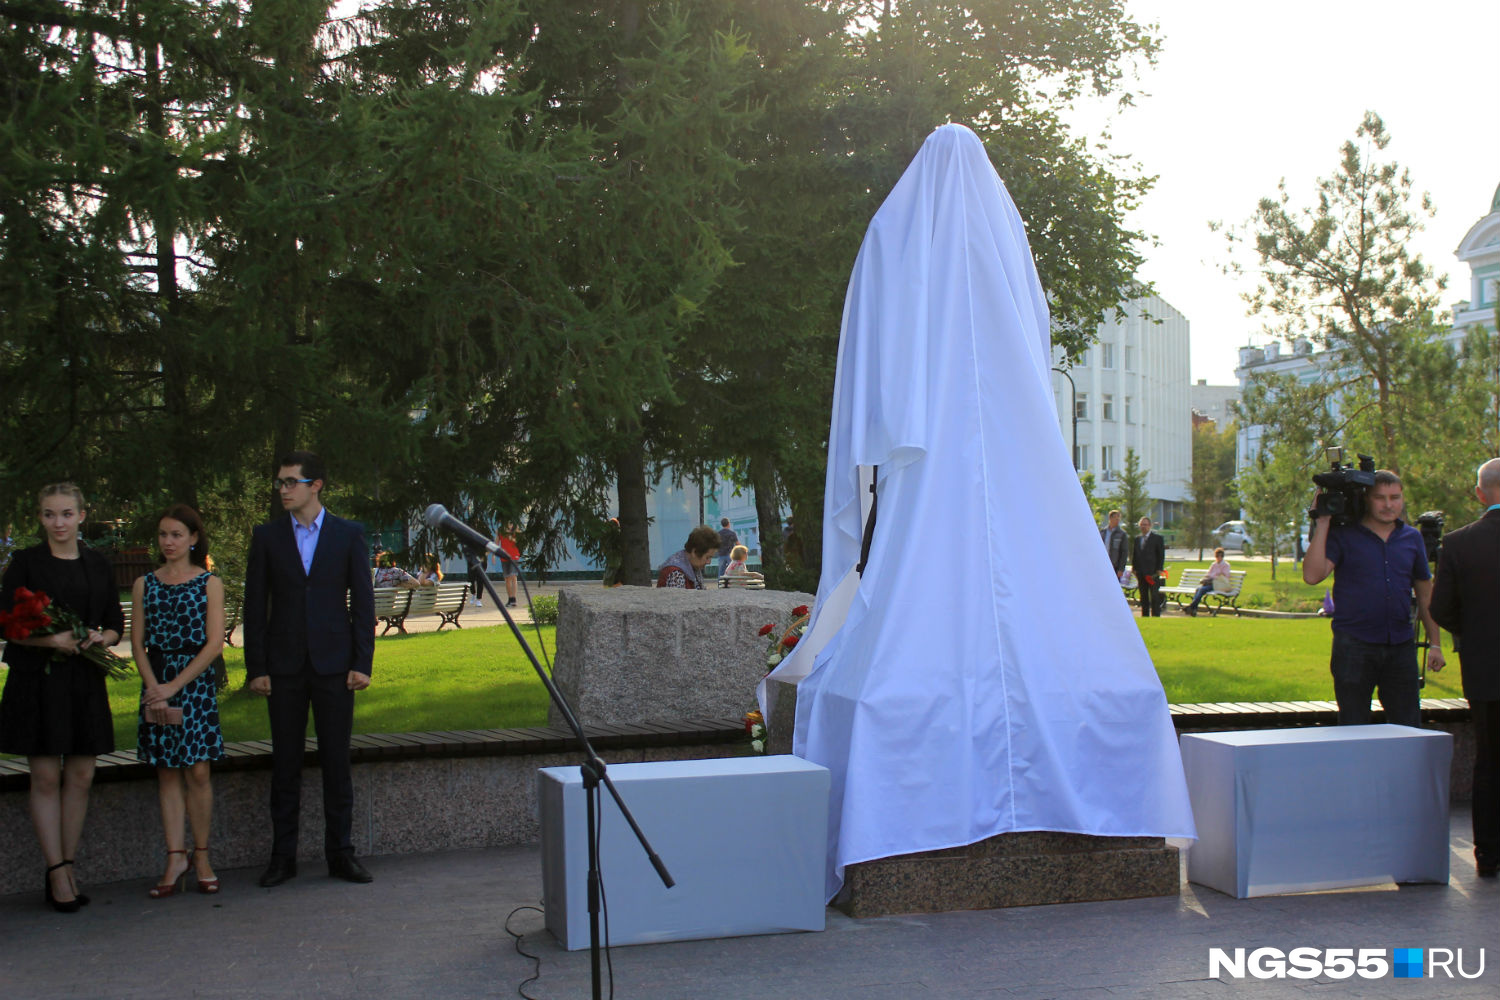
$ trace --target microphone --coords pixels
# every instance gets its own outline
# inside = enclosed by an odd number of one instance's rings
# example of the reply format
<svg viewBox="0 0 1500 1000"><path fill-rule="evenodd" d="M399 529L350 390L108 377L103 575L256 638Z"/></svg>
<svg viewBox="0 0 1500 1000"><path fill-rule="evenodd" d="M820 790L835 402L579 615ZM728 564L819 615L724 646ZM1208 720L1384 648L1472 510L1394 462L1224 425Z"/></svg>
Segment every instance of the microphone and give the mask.
<svg viewBox="0 0 1500 1000"><path fill-rule="evenodd" d="M500 546L486 538L479 532L451 515L443 505L435 503L426 508L424 519L428 527L445 530L455 535L468 546L481 549L497 556L507 563L516 561L508 556Z"/></svg>

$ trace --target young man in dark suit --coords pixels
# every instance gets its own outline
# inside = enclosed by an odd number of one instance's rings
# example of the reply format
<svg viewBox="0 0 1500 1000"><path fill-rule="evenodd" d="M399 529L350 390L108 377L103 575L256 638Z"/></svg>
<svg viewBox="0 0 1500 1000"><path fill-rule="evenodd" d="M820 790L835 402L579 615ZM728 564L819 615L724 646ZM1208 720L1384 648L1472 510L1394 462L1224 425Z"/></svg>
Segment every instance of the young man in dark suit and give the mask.
<svg viewBox="0 0 1500 1000"><path fill-rule="evenodd" d="M1488 509L1480 519L1445 535L1430 605L1431 614L1437 624L1453 633L1460 660L1463 691L1469 704L1475 751L1472 799L1472 818L1477 874L1491 879L1500 873L1500 459L1492 459L1479 467L1476 497Z"/></svg>
<svg viewBox="0 0 1500 1000"><path fill-rule="evenodd" d="M1153 533L1151 519L1143 516L1138 523L1140 534L1134 541L1132 552L1132 569L1135 575L1140 596L1142 617L1159 616L1162 597L1160 576L1165 564L1165 551L1162 537Z"/></svg>
<svg viewBox="0 0 1500 1000"><path fill-rule="evenodd" d="M295 876L302 760L308 712L311 706L322 774L326 831L325 850L329 875L355 883L374 880L354 856L352 840L353 790L350 761L354 692L369 687L374 643L373 589L363 529L326 511L320 501L327 474L321 458L307 451L294 451L283 457L274 483L286 515L254 529L248 562L243 625L248 688L267 697L272 737L273 769L270 803L274 837L270 862L258 881L265 887L276 886Z"/></svg>

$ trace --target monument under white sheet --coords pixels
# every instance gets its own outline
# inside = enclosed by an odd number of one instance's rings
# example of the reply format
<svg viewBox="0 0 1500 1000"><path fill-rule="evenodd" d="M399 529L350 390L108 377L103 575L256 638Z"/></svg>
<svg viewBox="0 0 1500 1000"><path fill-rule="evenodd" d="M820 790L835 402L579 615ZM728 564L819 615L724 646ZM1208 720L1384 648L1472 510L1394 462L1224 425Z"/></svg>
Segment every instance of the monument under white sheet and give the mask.
<svg viewBox="0 0 1500 1000"><path fill-rule="evenodd" d="M969 844L1009 831L1050 831L1124 837L1193 837L1195 828L1165 696L1107 559L1055 419L1047 307L1019 215L976 134L961 125L946 125L933 133L870 223L846 297L829 442L822 575L810 633L771 678L798 684L793 750L832 772L826 890L835 896L846 864ZM878 509L864 574L857 574L872 475L878 482Z"/></svg>

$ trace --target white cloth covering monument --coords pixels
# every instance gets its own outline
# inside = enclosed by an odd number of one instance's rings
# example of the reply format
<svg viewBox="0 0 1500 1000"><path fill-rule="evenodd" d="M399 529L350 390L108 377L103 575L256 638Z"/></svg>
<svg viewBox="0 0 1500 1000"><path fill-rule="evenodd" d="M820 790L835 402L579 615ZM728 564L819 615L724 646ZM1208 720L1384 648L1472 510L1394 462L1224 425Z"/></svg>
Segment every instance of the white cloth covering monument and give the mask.
<svg viewBox="0 0 1500 1000"><path fill-rule="evenodd" d="M839 890L846 864L971 844L1004 832L1049 831L1116 837L1191 837L1195 834L1180 756L1164 693L1111 569L1058 426L1052 389L1048 310L1019 214L977 136L965 126L946 125L933 132L872 220L853 269L844 311L829 441L821 580L809 634L770 678L798 685L793 751L832 772L826 888L830 900ZM865 573L857 574L872 474L878 481L878 509Z"/></svg>

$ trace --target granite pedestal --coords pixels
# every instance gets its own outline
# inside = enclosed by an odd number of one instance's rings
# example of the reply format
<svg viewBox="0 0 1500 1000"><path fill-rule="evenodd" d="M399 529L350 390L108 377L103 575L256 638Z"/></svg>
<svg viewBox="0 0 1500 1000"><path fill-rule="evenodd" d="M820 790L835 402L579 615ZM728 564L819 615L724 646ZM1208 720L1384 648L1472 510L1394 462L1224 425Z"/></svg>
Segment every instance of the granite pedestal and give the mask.
<svg viewBox="0 0 1500 1000"><path fill-rule="evenodd" d="M834 904L853 917L874 917L905 913L940 912L1171 895L1180 890L1180 867L1177 849L1154 837L1104 837L1048 832L1019 832L998 835L971 845L886 858L846 866L844 889Z"/></svg>

